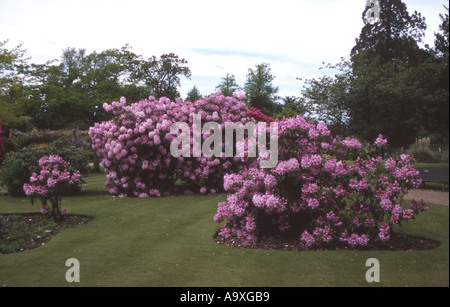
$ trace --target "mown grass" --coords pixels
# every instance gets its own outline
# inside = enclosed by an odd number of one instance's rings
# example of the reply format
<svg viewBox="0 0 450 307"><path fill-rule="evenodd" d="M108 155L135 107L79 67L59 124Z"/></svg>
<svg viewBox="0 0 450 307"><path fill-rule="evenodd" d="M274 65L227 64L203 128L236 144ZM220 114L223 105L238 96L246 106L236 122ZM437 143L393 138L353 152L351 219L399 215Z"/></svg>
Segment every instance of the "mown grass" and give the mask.
<svg viewBox="0 0 450 307"><path fill-rule="evenodd" d="M437 169L448 170L449 168L449 163L416 163L414 164L415 168L428 169Z"/></svg>
<svg viewBox="0 0 450 307"><path fill-rule="evenodd" d="M94 175L87 178L85 195L63 199L63 206L68 208L70 213L88 215L95 218L84 226L66 230L55 236L44 246L20 253L0 255L0 286L191 286L198 287L237 286L270 287L337 286L449 286L449 207L430 205L430 210L404 226L400 232L431 238L441 242L441 246L432 250L407 252L403 251L321 251L299 252L243 249L221 246L212 239L220 226L213 221L218 202L225 199L226 195L204 196L181 196L145 199L119 199L108 196L103 186L104 176ZM38 211L38 206L32 207L28 199L1 196L0 201L0 213L16 213ZM380 262L382 283L370 284L364 279L368 268L364 266L368 258L377 258ZM68 258L77 258L80 263L80 283L67 283L64 276L69 268L64 265Z"/></svg>

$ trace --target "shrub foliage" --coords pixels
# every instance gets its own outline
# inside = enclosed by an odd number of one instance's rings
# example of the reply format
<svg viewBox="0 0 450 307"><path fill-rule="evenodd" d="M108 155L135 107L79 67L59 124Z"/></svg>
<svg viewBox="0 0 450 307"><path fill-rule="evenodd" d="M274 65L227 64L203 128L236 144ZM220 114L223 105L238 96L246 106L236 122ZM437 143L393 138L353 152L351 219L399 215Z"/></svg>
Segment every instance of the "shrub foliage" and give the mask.
<svg viewBox="0 0 450 307"><path fill-rule="evenodd" d="M407 191L418 187L421 182L418 171L414 169L411 159L407 154L383 160L381 156L386 150L387 142L381 134L373 144L362 145L357 139L333 137L325 124L321 123L316 125L305 120L300 116L279 121L279 164L271 169L258 169L256 162L240 173L225 175L224 187L229 193L226 201L219 203L215 221L223 224L219 234L222 238L238 240L250 245L266 236L279 236L289 238L297 238L305 248L327 248L335 246L342 246L350 248L364 247L370 244L382 244L390 240L393 227L411 219L418 213L427 209L424 204L413 201L407 209L402 208L401 203Z"/></svg>

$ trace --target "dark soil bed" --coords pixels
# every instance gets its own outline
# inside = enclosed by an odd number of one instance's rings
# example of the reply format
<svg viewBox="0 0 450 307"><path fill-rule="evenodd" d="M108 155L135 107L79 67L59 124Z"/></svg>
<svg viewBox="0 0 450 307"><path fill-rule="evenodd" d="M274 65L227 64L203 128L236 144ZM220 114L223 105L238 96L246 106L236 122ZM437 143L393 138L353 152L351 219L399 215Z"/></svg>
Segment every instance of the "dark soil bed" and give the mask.
<svg viewBox="0 0 450 307"><path fill-rule="evenodd" d="M344 246L330 246L321 249L317 248L306 248L301 246L298 240L289 240L281 238L271 237L265 237L257 242L250 245L245 245L243 240L237 240L232 238L228 239L225 239L217 235L213 239L219 244L232 247L241 248L262 249L273 250L296 251L323 250L341 250L352 249ZM440 246L440 243L434 240L400 233L395 233L391 235L391 240L385 244L377 243L379 244L370 244L365 247L359 247L353 249L355 250L379 250L402 251L427 250L436 248Z"/></svg>
<svg viewBox="0 0 450 307"><path fill-rule="evenodd" d="M25 251L45 245L52 237L65 229L82 226L93 219L89 216L75 215L67 215L60 219L56 219L37 213L27 213L23 214L0 214L0 254L4 254Z"/></svg>

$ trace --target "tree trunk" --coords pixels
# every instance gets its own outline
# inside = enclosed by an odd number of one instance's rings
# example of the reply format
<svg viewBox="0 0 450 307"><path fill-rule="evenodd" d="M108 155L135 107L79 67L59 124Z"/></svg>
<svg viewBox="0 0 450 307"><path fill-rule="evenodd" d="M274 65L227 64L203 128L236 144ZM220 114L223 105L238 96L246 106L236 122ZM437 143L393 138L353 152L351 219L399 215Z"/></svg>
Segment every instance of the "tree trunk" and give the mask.
<svg viewBox="0 0 450 307"><path fill-rule="evenodd" d="M102 172L100 170L100 159L96 153L94 151L94 158L93 162L94 164L92 172L94 173L98 173Z"/></svg>

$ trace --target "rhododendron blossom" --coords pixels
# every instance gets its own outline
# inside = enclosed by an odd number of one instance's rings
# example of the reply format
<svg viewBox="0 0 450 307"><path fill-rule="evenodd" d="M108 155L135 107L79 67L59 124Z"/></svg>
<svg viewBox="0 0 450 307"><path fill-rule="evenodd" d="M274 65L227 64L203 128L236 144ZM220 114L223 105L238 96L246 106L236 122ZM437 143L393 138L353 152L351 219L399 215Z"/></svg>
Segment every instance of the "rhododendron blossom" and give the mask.
<svg viewBox="0 0 450 307"><path fill-rule="evenodd" d="M279 162L273 169L261 169L255 159L243 170L225 175L224 180L224 188L229 194L227 201L219 203L215 221L223 224L218 236L242 240L246 244L251 244L270 234L297 236L299 244L306 248L325 248L340 245L349 248L365 247L371 244L383 244L390 240L394 226L414 218L419 213L428 209L423 202L412 201L409 208L404 209L399 205L408 191L418 187L421 182L418 171L414 169L411 159L408 155L393 156L385 160L378 154L385 151L388 142L380 135L374 143L363 146L357 139L333 137L324 123L314 124L305 120L302 116L278 120ZM251 219L251 227L246 226Z"/></svg>
<svg viewBox="0 0 450 307"><path fill-rule="evenodd" d="M95 124L89 131L95 151L102 161L107 177L106 185L111 195L124 195L140 197L159 196L166 193L184 193L188 195L194 192L205 194L208 189L212 194L223 188L223 178L225 174L242 169L246 162L246 157L239 157L223 155L226 144L204 143L210 136L225 130L225 123L239 123L246 124L255 120L249 116L247 106L241 101L246 95L242 93L235 93L235 97L226 97L219 93L193 102L177 100L173 102L164 97L158 100L153 97L128 105L124 97L118 102L103 105L104 109L115 117L112 120ZM212 121L217 124L215 131L199 127L201 123ZM175 180L181 180L188 187L177 187ZM211 150L211 155L202 155L202 145L204 150ZM174 127L176 131L172 130L174 123L184 123L183 126ZM172 155L172 152L179 152L179 155Z"/></svg>

